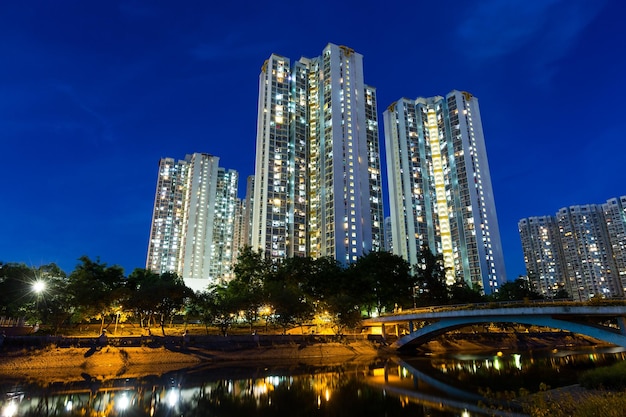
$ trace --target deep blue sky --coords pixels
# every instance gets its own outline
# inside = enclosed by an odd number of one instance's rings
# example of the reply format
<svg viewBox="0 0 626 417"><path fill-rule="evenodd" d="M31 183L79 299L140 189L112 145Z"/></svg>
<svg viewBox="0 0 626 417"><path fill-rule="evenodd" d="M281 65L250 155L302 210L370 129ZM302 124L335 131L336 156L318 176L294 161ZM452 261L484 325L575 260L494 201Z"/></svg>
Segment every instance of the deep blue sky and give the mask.
<svg viewBox="0 0 626 417"><path fill-rule="evenodd" d="M183 158L187 153L205 152L220 156L222 167L239 170L242 184L254 170L258 74L265 59L273 52L295 59L318 56L328 42L350 46L364 55L365 81L378 89L379 116L397 98L442 95L453 89L470 91L479 99L509 280L525 273L516 222L523 217L554 214L559 208L575 204L598 203L626 193L626 54L625 3L620 0L588 0L380 1L376 0L296 2L128 1L3 1L0 5L0 146L4 176L0 176L0 262L21 262L34 266L54 261L69 274L83 255L123 267L127 273L145 264L158 162L161 157Z"/></svg>

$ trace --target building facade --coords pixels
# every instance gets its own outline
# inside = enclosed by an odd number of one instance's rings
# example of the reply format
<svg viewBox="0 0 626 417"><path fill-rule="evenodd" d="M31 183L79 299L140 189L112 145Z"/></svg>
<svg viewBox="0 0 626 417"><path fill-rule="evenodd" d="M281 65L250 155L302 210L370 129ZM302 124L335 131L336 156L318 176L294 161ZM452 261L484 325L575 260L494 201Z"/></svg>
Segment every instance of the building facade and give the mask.
<svg viewBox="0 0 626 417"><path fill-rule="evenodd" d="M602 206L604 216L607 227L608 236L615 265L620 286L624 295L626 295L626 195L620 197L607 200Z"/></svg>
<svg viewBox="0 0 626 417"><path fill-rule="evenodd" d="M576 205L562 208L553 216L531 217L518 222L528 276L536 289L549 296L551 289L564 288L573 299L579 301L586 301L594 297L608 298L623 297L626 293L626 258L624 248L626 248L626 196L607 200L604 204Z"/></svg>
<svg viewBox="0 0 626 417"><path fill-rule="evenodd" d="M594 204L565 207L559 210L556 216L563 248L566 277L570 294L575 299L585 301L595 296L606 298L624 295L619 283L617 272L610 245L608 233L603 213L600 207Z"/></svg>
<svg viewBox="0 0 626 417"><path fill-rule="evenodd" d="M255 175L251 237L252 249L263 251L268 258L275 259L297 256L330 256L345 264L352 262L367 252L381 249L383 229L383 207L375 88L365 85L363 75L363 57L350 48L328 44L319 57L292 62L287 58L274 54L264 63L260 73Z"/></svg>
<svg viewBox="0 0 626 417"><path fill-rule="evenodd" d="M234 212L237 189L238 175L236 171L219 168L219 157L201 153L195 153L186 156L184 160L175 161L171 158L163 158L160 162L146 266L147 269L157 273L174 272L184 279L187 285L195 289L201 289L212 283L229 278L232 274L234 227Z"/></svg>
<svg viewBox="0 0 626 417"><path fill-rule="evenodd" d="M420 252L425 245L435 254L442 254L448 285L461 280L487 294L497 291L506 278L501 243L478 102L477 98L466 92L452 91L445 97L419 98L415 100L402 99L392 104L384 113L385 138L393 248L395 254L402 256L412 265L416 264Z"/></svg>
<svg viewBox="0 0 626 417"><path fill-rule="evenodd" d="M186 231L186 222L184 212L184 204L186 200L187 180L188 171L187 164L184 160L176 160L172 158L162 158L159 163L158 176L150 234L146 265L146 269L158 273L173 272L178 274L181 263L180 256L183 238Z"/></svg>
<svg viewBox="0 0 626 417"><path fill-rule="evenodd" d="M562 261L563 255L558 224L553 216L540 216L523 219L518 222L518 227L522 243L523 253L528 276L534 290L538 292L547 298L553 298L561 289L568 290Z"/></svg>

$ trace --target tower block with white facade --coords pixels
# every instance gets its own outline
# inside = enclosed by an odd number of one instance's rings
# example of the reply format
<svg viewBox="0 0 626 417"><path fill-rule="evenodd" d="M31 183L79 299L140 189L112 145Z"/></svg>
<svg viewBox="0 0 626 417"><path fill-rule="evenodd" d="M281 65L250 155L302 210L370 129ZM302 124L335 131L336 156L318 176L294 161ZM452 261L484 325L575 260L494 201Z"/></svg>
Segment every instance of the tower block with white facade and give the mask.
<svg viewBox="0 0 626 417"><path fill-rule="evenodd" d="M261 249L271 260L295 256L330 256L345 264L352 262L367 252L380 249L383 242L383 209L375 90L363 83L363 57L350 48L329 44L318 58L302 58L294 63L284 57L274 54L265 62L260 73L252 240L253 249Z"/></svg>
<svg viewBox="0 0 626 417"><path fill-rule="evenodd" d="M187 285L195 290L205 289L207 285L228 279L232 276L234 227L234 214L238 177L237 171L219 168L219 158L205 153L194 153L179 161L169 158L161 158L146 265L146 269L158 273L173 272L182 277Z"/></svg>
<svg viewBox="0 0 626 417"><path fill-rule="evenodd" d="M419 98L415 100L402 99L392 104L384 113L384 117L393 247L394 252L415 265L422 246L428 246L433 253L443 255L448 285L461 280L487 294L497 291L501 283L506 281L504 262L479 108L477 98L466 92L452 91L445 97Z"/></svg>

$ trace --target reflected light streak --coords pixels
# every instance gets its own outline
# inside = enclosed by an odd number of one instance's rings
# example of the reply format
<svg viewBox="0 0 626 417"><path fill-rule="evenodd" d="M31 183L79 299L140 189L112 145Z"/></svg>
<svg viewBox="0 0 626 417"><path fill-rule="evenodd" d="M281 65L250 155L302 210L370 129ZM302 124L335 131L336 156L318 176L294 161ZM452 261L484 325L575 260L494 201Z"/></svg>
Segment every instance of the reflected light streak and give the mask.
<svg viewBox="0 0 626 417"><path fill-rule="evenodd" d="M14 401L10 401L3 410L2 413L2 417L12 417L16 415L18 409L17 405Z"/></svg>
<svg viewBox="0 0 626 417"><path fill-rule="evenodd" d="M127 409L130 405L130 400L127 394L126 393L122 393L120 397L116 402L116 408L121 411L123 411Z"/></svg>
<svg viewBox="0 0 626 417"><path fill-rule="evenodd" d="M175 407L179 400L180 394L178 390L174 388L172 388L169 392L167 396L167 402L170 407Z"/></svg>

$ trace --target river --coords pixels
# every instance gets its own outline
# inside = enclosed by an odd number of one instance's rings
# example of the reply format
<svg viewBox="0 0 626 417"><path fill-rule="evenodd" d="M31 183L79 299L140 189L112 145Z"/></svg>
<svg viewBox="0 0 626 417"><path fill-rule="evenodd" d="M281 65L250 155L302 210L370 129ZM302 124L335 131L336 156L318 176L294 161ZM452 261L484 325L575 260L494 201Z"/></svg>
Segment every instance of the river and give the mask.
<svg viewBox="0 0 626 417"><path fill-rule="evenodd" d="M320 367L297 364L279 367L217 367L201 366L160 376L113 380L102 382L87 378L83 382L67 384L58 383L41 386L26 381L0 382L0 412L2 417L23 416L237 416L339 416L343 417L386 416L437 416L524 415L519 408L509 400L523 392L537 392L541 389L556 388L575 384L579 373L585 370L625 360L626 354L622 348L590 349L570 351L516 352L463 355L398 357L367 364L349 362L339 365ZM495 408L508 410L496 413Z"/></svg>

